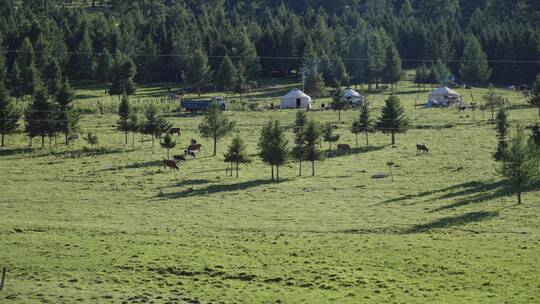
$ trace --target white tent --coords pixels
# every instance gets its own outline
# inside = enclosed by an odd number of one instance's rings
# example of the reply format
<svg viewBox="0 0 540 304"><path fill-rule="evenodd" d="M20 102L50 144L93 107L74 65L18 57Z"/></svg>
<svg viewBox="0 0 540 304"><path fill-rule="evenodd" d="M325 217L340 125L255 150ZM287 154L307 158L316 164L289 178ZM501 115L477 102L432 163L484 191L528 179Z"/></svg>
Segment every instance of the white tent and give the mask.
<svg viewBox="0 0 540 304"><path fill-rule="evenodd" d="M356 105L363 105L364 99L362 95L356 91L350 88L346 88L344 91L343 96L344 99Z"/></svg>
<svg viewBox="0 0 540 304"><path fill-rule="evenodd" d="M455 91L447 87L440 87L436 89L429 95L428 99L428 103L433 103L437 104L446 105L453 103L458 102L461 100L460 95Z"/></svg>
<svg viewBox="0 0 540 304"><path fill-rule="evenodd" d="M311 109L312 105L312 98L300 90L295 88L282 97L281 96L281 101L280 108L284 109L291 108L302 108Z"/></svg>

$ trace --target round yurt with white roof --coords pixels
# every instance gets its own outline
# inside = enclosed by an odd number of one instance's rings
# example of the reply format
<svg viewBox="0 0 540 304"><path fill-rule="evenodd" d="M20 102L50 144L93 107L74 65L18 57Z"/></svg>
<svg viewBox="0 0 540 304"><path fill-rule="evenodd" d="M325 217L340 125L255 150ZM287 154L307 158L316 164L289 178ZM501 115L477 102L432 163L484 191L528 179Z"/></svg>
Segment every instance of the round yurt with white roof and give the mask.
<svg viewBox="0 0 540 304"><path fill-rule="evenodd" d="M311 109L312 105L312 98L300 90L296 88L290 91L285 95L281 98L280 109L292 109L296 108L297 109L301 108L306 109Z"/></svg>

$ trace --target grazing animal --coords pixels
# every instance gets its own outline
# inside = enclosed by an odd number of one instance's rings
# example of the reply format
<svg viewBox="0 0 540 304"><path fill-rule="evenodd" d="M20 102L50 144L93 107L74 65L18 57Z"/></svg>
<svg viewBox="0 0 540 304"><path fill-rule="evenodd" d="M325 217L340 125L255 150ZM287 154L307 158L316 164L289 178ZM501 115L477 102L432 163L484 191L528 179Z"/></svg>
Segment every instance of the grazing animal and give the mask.
<svg viewBox="0 0 540 304"><path fill-rule="evenodd" d="M169 131L170 134L174 134L181 135L181 128L171 128Z"/></svg>
<svg viewBox="0 0 540 304"><path fill-rule="evenodd" d="M421 152L420 151L425 153L429 153L429 150L426 145L422 144L418 144L416 145L417 149L417 152Z"/></svg>
<svg viewBox="0 0 540 304"><path fill-rule="evenodd" d="M166 169L168 166L171 172L173 169L179 171L179 167L177 165L176 161L172 160L170 160L164 159L163 162L164 169Z"/></svg>
<svg viewBox="0 0 540 304"><path fill-rule="evenodd" d="M345 152L349 154L353 153L352 152L352 149L350 145L348 144L338 144L337 147L338 150L341 151Z"/></svg>
<svg viewBox="0 0 540 304"><path fill-rule="evenodd" d="M173 155L173 159L177 162L182 161L186 161L185 156L183 155Z"/></svg>
<svg viewBox="0 0 540 304"><path fill-rule="evenodd" d="M194 158L196 158L196 155L194 151L186 149L185 151L184 149L184 154L185 156L189 155L193 157Z"/></svg>
<svg viewBox="0 0 540 304"><path fill-rule="evenodd" d="M68 137L68 141L82 140L81 139L81 135L78 133L74 134L70 134Z"/></svg>
<svg viewBox="0 0 540 304"><path fill-rule="evenodd" d="M197 151L197 153L199 153L201 149L202 145L200 144L196 144L197 143L193 144L190 144L187 148L186 150L191 151Z"/></svg>

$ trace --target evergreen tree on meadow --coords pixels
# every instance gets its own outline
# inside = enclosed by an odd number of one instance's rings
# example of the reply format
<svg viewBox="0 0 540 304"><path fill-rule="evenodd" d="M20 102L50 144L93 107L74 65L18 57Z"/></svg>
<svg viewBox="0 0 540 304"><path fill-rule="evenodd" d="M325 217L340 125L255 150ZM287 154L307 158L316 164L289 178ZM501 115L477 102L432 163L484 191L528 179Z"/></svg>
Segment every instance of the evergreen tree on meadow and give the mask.
<svg viewBox="0 0 540 304"><path fill-rule="evenodd" d="M522 127L518 127L515 134L510 140L508 147L505 150L503 154L501 165L498 171L500 174L506 178L506 183L512 187L517 196L518 204L522 204L522 194L539 181L540 175L540 155L538 147L528 141L525 135L525 131Z"/></svg>
<svg viewBox="0 0 540 304"><path fill-rule="evenodd" d="M497 137L498 141L497 150L494 155L494 159L499 161L503 159L502 158L507 147L506 139L507 131L509 125L507 119L507 114L505 110L504 109L500 109L497 115Z"/></svg>
<svg viewBox="0 0 540 304"><path fill-rule="evenodd" d="M428 82L432 82L436 83L440 85L449 80L452 76L452 74L449 68L443 63L441 59L438 59L436 64L431 65L430 70L429 68Z"/></svg>
<svg viewBox="0 0 540 304"><path fill-rule="evenodd" d="M20 112L18 111L12 98L9 94L3 82L0 82L0 134L1 138L0 143L0 147L5 147L5 136L14 133L18 127L18 122L21 116Z"/></svg>
<svg viewBox="0 0 540 304"><path fill-rule="evenodd" d="M536 79L535 80L532 85L532 88L530 96L528 103L538 108L538 113L540 117L540 75L537 75Z"/></svg>
<svg viewBox="0 0 540 304"><path fill-rule="evenodd" d="M491 120L494 121L495 119L495 110L496 108L504 106L507 102L507 101L502 95L497 93L493 85L489 85L488 90L486 94L482 96L485 102L484 106L490 109L491 111Z"/></svg>
<svg viewBox="0 0 540 304"><path fill-rule="evenodd" d="M235 126L235 122L230 120L226 117L223 114L218 103L212 103L209 108L207 115L203 119L199 126L199 131L202 136L206 138L211 138L213 141L213 156L216 156L217 152L217 142L224 137L229 134L233 130Z"/></svg>
<svg viewBox="0 0 540 304"><path fill-rule="evenodd" d="M107 83L111 79L110 75L112 66L113 66L114 59L108 50L109 49L104 49L102 53L97 55L96 59L96 63L94 67L93 74L93 78L97 81L101 83Z"/></svg>
<svg viewBox="0 0 540 304"><path fill-rule="evenodd" d="M92 79L93 73L95 67L95 63L93 59L93 52L92 41L89 34L88 30L84 30L81 41L77 49L77 53L75 54L76 70L76 74L79 79L84 80L88 80Z"/></svg>
<svg viewBox="0 0 540 304"><path fill-rule="evenodd" d="M405 114L405 111L400 101L396 96L392 95L386 100L381 112L381 116L376 126L376 128L384 133L391 133L391 144L394 145L396 144L395 135L397 133L403 133L407 132L410 126L409 120Z"/></svg>
<svg viewBox="0 0 540 304"><path fill-rule="evenodd" d="M402 63L399 52L393 42L389 41L387 44L385 52L385 59L386 59L382 74L382 81L392 85L397 83L400 79L402 74Z"/></svg>
<svg viewBox="0 0 540 304"><path fill-rule="evenodd" d="M321 73L318 71L318 67L319 63L318 59L312 58L307 60L306 66L307 66L306 76L304 81L304 89L307 94L311 94L315 96L321 96L325 89L325 83Z"/></svg>
<svg viewBox="0 0 540 304"><path fill-rule="evenodd" d="M128 56L120 52L117 52L114 61L110 70L110 80L111 84L109 92L110 95L119 95L124 94L131 95L135 93L136 89L136 85L134 79L136 72L136 67L132 59Z"/></svg>
<svg viewBox="0 0 540 304"><path fill-rule="evenodd" d="M163 139L163 140L160 144L162 148L166 149L167 153L167 159L170 159L170 149L172 149L176 146L176 142L172 139L172 137L170 133L166 133L166 134Z"/></svg>
<svg viewBox="0 0 540 304"><path fill-rule="evenodd" d="M8 77L8 84L11 90L11 95L17 98L19 98L25 95L23 86L24 86L20 68L19 69L19 65L17 61L15 61L13 65L10 73Z"/></svg>
<svg viewBox="0 0 540 304"><path fill-rule="evenodd" d="M466 36L464 43L465 44L459 70L462 80L466 82L481 83L487 81L491 75L491 70L488 64L487 56L477 38L474 35L470 34Z"/></svg>
<svg viewBox="0 0 540 304"><path fill-rule="evenodd" d="M119 119L117 124L119 130L124 132L125 134L125 144L127 147L128 141L128 134L130 130L129 117L129 116L131 112L131 108L128 97L125 93L124 95L122 95L121 101L119 105L118 112Z"/></svg>
<svg viewBox="0 0 540 304"><path fill-rule="evenodd" d="M272 182L274 179L274 165L276 168L276 181L279 182L279 167L285 163L289 154L288 145L288 140L286 139L285 132L278 120L274 121L269 121L263 126L258 146L260 151L259 155L262 160L272 166Z"/></svg>
<svg viewBox="0 0 540 304"><path fill-rule="evenodd" d="M246 146L243 140L237 135L233 139L228 149L227 153L224 154L224 161L231 164L231 165L235 165L236 176L238 179L239 173L238 175L239 169L239 164L247 164L252 162L246 151ZM232 167L231 169L231 177L232 175Z"/></svg>
<svg viewBox="0 0 540 304"><path fill-rule="evenodd" d="M341 111L347 109L348 105L349 107L348 101L344 98L343 97L343 91L341 87L336 87L335 91L333 95L331 104L330 104L332 109L338 111L338 122L341 122Z"/></svg>
<svg viewBox="0 0 540 304"><path fill-rule="evenodd" d="M307 120L306 112L302 110L296 111L296 116L295 121L293 126L294 140L295 145L292 150L293 157L299 162L299 176L303 175L302 174L302 163L304 159L306 150L306 141L305 137L304 130Z"/></svg>
<svg viewBox="0 0 540 304"><path fill-rule="evenodd" d="M327 122L323 127L322 135L323 141L328 142L329 144L329 149L331 152L332 148L332 144L333 142L337 142L340 138L341 134L335 134L334 131L335 127L331 122Z"/></svg>
<svg viewBox="0 0 540 304"><path fill-rule="evenodd" d="M200 89L208 79L210 71L210 67L208 64L208 58L205 52L201 49L196 49L192 57L191 57L183 74L183 77L187 84L197 89L199 95L200 97Z"/></svg>
<svg viewBox="0 0 540 304"><path fill-rule="evenodd" d="M76 112L71 109L71 105L75 98L75 94L69 83L69 82L66 78L61 84L55 96L57 111L58 122L57 126L58 130L64 134L66 144L70 144L68 138L78 127L78 123L80 119L80 115Z"/></svg>
<svg viewBox="0 0 540 304"><path fill-rule="evenodd" d="M366 142L366 146L369 146L369 133L374 131L374 124L371 118L371 113L368 105L364 104L361 109L360 116L358 120L355 119L351 127L351 132L355 135L356 147L358 147L358 134L365 133Z"/></svg>
<svg viewBox="0 0 540 304"><path fill-rule="evenodd" d="M425 88L425 84L429 82L430 80L430 71L426 66L425 64L422 64L415 69L415 73L414 84L415 82L418 86L419 90L421 85L424 85L424 89Z"/></svg>
<svg viewBox="0 0 540 304"><path fill-rule="evenodd" d="M30 139L30 147L32 143L32 139L39 136L42 140L40 145L43 149L45 137L52 133L50 129L57 127L52 123L56 121L55 115L56 111L55 103L48 96L46 88L43 84L37 84L36 88L33 95L32 102L26 112L24 117L25 123L25 131Z"/></svg>
<svg viewBox="0 0 540 304"><path fill-rule="evenodd" d="M145 109L144 113L145 119L144 124L142 128L142 133L151 135L152 143L152 147L154 147L154 139L161 136L161 134L168 132L172 126L172 124L168 122L165 118L159 115L157 106L155 104L151 104Z"/></svg>
<svg viewBox="0 0 540 304"><path fill-rule="evenodd" d="M236 73L236 69L231 59L226 55L220 65L215 75L216 83L221 86L227 90L233 87L235 83L237 77Z"/></svg>
<svg viewBox="0 0 540 304"><path fill-rule="evenodd" d="M315 176L315 162L323 159L323 153L319 149L320 144L319 144L321 136L321 128L311 119L306 125L304 132L305 145L304 152L304 160L311 162L312 170L312 176Z"/></svg>

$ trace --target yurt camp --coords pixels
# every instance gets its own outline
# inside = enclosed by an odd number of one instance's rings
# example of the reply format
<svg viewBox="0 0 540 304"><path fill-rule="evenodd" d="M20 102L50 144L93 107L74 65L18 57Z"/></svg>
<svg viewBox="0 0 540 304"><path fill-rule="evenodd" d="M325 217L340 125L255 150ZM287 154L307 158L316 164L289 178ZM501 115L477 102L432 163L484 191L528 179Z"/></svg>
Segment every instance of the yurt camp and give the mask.
<svg viewBox="0 0 540 304"><path fill-rule="evenodd" d="M461 101L460 95L455 91L447 87L443 86L436 89L428 96L428 100L427 107L440 106L448 106Z"/></svg>

